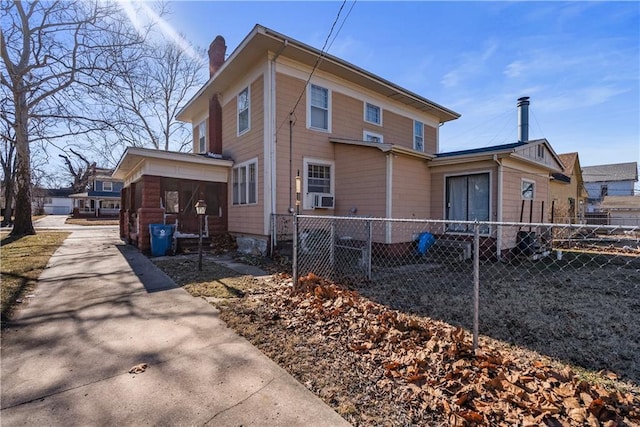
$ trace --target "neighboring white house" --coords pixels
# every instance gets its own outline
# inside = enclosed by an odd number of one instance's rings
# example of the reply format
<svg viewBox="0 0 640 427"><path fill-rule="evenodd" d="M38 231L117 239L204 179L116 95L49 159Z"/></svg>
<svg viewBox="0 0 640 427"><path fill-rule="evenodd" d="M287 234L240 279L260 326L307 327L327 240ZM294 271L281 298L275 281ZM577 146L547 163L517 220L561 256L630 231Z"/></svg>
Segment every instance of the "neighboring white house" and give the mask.
<svg viewBox="0 0 640 427"><path fill-rule="evenodd" d="M607 196L634 196L634 186L638 179L638 167L637 162L629 162L627 163L613 164L589 166L583 167L582 172L583 181L588 194L587 205L587 212L591 213L600 211L602 200Z"/></svg>
<svg viewBox="0 0 640 427"><path fill-rule="evenodd" d="M73 199L69 198L73 191L72 189L68 188L64 189L34 189L33 200L33 211L37 213L42 212L51 215L68 215L72 213L73 209Z"/></svg>

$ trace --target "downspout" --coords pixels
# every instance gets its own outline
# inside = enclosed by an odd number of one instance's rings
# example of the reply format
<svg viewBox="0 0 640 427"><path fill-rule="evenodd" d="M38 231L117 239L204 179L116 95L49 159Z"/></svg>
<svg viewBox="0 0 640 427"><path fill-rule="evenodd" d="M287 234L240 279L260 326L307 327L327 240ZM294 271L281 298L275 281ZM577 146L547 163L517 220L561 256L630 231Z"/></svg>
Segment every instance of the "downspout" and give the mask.
<svg viewBox="0 0 640 427"><path fill-rule="evenodd" d="M503 222L503 167L502 162L497 158L499 157L494 153L493 159L497 164L498 171L497 176L497 217L496 219L498 223ZM496 255L499 262L502 258L502 229L500 225L498 225L496 231Z"/></svg>
<svg viewBox="0 0 640 427"><path fill-rule="evenodd" d="M288 40L285 39L282 46L279 50L269 62L270 96L269 108L270 112L271 131L269 148L270 172L269 180L271 185L270 198L269 220L267 224L271 224L272 216L277 212L276 197L276 192L277 184L276 179L277 175L276 170L276 145L277 141L276 104L276 61L281 54L288 45ZM272 245L275 242L275 227L270 227Z"/></svg>

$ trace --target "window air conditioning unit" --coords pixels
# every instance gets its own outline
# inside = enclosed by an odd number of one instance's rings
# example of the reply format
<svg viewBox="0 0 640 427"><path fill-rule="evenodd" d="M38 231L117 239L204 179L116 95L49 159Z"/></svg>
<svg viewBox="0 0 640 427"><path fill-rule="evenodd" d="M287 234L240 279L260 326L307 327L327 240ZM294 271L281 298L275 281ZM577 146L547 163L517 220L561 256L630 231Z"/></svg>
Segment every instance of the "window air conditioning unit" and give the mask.
<svg viewBox="0 0 640 427"><path fill-rule="evenodd" d="M334 209L334 196L327 194L312 194L312 207L315 209Z"/></svg>

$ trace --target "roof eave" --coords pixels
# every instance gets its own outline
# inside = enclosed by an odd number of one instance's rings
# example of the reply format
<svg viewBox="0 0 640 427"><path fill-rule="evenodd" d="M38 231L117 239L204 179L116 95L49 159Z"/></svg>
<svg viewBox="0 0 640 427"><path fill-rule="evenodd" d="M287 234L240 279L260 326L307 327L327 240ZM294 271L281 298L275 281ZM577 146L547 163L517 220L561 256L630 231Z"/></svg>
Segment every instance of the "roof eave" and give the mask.
<svg viewBox="0 0 640 427"><path fill-rule="evenodd" d="M187 103L178 113L177 119L181 121L190 122L195 114L203 108L204 104L214 93L223 91L229 83L225 81L225 74L234 68L234 63L245 59L250 62L250 56L264 52L266 57L266 52L280 50L282 54L302 63L306 63L312 67L321 54L323 59L317 68L319 69L346 79L346 80L382 94L395 101L417 109L438 118L441 124L462 117L459 113L453 111L354 65L275 31L257 24L250 33L246 36L221 67ZM248 49L253 43L262 43L255 52ZM237 73L230 73L234 78ZM205 100L200 99L204 96Z"/></svg>
<svg viewBox="0 0 640 427"><path fill-rule="evenodd" d="M330 137L329 142L335 143L376 149L384 153L389 153L400 154L412 157L417 157L427 160L431 160L436 156L394 144L384 143L379 143L357 140Z"/></svg>

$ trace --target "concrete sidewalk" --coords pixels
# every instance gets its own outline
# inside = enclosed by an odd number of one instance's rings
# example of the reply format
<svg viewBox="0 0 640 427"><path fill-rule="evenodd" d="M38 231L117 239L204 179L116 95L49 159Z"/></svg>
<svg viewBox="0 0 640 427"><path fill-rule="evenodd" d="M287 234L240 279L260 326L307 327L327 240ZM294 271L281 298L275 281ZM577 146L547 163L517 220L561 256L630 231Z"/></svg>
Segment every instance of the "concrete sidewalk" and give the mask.
<svg viewBox="0 0 640 427"><path fill-rule="evenodd" d="M349 425L340 416L249 343L229 329L219 320L217 310L202 299L192 297L176 285L134 248L121 243L115 229L89 229L74 231L54 255L40 278L39 286L28 304L2 337L1 360L1 404L0 419L3 426L26 425L119 425L308 426L330 426ZM140 363L148 363L147 371L139 374L128 374L129 368Z"/></svg>

